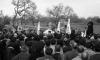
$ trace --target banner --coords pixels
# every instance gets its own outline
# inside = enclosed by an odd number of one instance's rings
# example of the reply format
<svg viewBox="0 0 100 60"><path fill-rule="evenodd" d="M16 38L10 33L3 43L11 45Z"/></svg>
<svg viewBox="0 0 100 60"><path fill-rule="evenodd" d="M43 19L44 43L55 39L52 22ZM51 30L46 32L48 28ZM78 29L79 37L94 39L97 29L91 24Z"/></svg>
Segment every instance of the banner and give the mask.
<svg viewBox="0 0 100 60"><path fill-rule="evenodd" d="M68 21L66 31L67 34L71 34L71 30L70 23L70 19L68 19Z"/></svg>
<svg viewBox="0 0 100 60"><path fill-rule="evenodd" d="M86 31L85 29L84 36L85 38L86 36Z"/></svg>
<svg viewBox="0 0 100 60"><path fill-rule="evenodd" d="M60 31L60 26L61 22L60 21L58 22L57 31L61 32Z"/></svg>
<svg viewBox="0 0 100 60"><path fill-rule="evenodd" d="M40 33L40 22L38 22L37 31L38 36Z"/></svg>

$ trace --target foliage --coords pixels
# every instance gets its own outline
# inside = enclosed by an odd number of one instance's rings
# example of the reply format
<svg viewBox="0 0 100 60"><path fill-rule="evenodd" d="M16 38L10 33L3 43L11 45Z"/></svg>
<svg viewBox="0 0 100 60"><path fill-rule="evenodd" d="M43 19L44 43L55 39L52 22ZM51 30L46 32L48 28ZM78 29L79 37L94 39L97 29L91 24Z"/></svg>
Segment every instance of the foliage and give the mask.
<svg viewBox="0 0 100 60"><path fill-rule="evenodd" d="M33 14L36 9L36 7L35 3L30 0L13 0L12 3L15 7L14 10L15 8L15 14L17 14L21 16L21 15L26 14Z"/></svg>
<svg viewBox="0 0 100 60"><path fill-rule="evenodd" d="M30 0L12 0L12 4L16 7L14 8L15 12L15 16L13 17L13 21L15 21L16 19L16 17L22 18L23 21L29 20L30 18L35 18L36 14L37 14L36 7L35 3ZM33 19L33 20L34 20L35 19ZM15 22L13 22L13 23L14 23Z"/></svg>
<svg viewBox="0 0 100 60"><path fill-rule="evenodd" d="M99 16L95 16L93 17L88 17L87 19L88 21L91 20L96 24L100 24L100 17Z"/></svg>
<svg viewBox="0 0 100 60"><path fill-rule="evenodd" d="M99 18L95 21L98 23L100 23L100 18Z"/></svg>
<svg viewBox="0 0 100 60"><path fill-rule="evenodd" d="M53 17L59 20L63 18L67 18L71 16L73 16L74 12L72 8L68 6L64 7L62 4L58 4L60 5L55 6L51 9L49 9L48 8L47 13L49 17Z"/></svg>
<svg viewBox="0 0 100 60"><path fill-rule="evenodd" d="M9 25L12 19L10 18L12 17L6 16L2 16L4 17L0 17L0 31L3 29L5 25Z"/></svg>
<svg viewBox="0 0 100 60"><path fill-rule="evenodd" d="M53 18L54 21L53 21L57 27L58 21L63 19L66 20L71 17L75 15L74 11L73 10L70 6L63 6L63 4L59 3L61 4L59 4L55 6L51 9L47 9L47 11L48 17Z"/></svg>
<svg viewBox="0 0 100 60"><path fill-rule="evenodd" d="M11 17L5 16L4 15L4 20L3 24L6 25L10 24L11 19L12 21Z"/></svg>

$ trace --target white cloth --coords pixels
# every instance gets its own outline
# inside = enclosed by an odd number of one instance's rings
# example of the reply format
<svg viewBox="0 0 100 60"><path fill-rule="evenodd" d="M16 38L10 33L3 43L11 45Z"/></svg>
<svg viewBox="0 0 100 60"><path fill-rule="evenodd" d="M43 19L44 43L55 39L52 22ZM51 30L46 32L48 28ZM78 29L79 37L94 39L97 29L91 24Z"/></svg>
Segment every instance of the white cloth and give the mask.
<svg viewBox="0 0 100 60"><path fill-rule="evenodd" d="M42 33L46 34L50 34L49 33L50 30L52 34L55 32L49 29L46 30Z"/></svg>
<svg viewBox="0 0 100 60"><path fill-rule="evenodd" d="M89 39L94 39L94 36L93 36Z"/></svg>
<svg viewBox="0 0 100 60"><path fill-rule="evenodd" d="M40 33L40 22L38 22L37 31L38 36Z"/></svg>
<svg viewBox="0 0 100 60"><path fill-rule="evenodd" d="M81 36L84 37L84 32L81 32Z"/></svg>

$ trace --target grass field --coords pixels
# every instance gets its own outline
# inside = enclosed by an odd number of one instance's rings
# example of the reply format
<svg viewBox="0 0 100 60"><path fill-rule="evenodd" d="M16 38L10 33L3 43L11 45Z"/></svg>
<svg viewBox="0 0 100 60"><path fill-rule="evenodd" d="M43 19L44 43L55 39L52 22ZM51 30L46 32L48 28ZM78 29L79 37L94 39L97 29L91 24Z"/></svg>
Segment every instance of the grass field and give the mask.
<svg viewBox="0 0 100 60"><path fill-rule="evenodd" d="M71 26L79 29L83 31L85 28L86 27L88 26L86 25L82 25L76 24L72 24ZM94 31L94 33L99 33L100 35L100 25L94 25L94 29L93 27Z"/></svg>
<svg viewBox="0 0 100 60"><path fill-rule="evenodd" d="M86 29L84 28L88 26L87 25L75 23L71 23L71 27L76 29L76 28L81 30L82 31ZM99 33L100 35L100 25L94 25L94 33ZM41 27L47 29L47 27L48 23L41 23ZM63 24L62 23L62 25L63 25Z"/></svg>

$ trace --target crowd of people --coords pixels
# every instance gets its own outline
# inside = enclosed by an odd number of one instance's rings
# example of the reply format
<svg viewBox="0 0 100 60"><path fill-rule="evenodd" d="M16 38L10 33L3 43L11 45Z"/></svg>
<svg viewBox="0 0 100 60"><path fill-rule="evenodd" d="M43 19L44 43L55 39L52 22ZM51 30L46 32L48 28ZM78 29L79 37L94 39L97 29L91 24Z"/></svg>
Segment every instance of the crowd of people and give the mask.
<svg viewBox="0 0 100 60"><path fill-rule="evenodd" d="M8 31L5 29L0 32L0 60L93 60L93 55L98 53L99 51L100 53L100 39L99 35L87 33L89 34L85 37L82 37L80 33L79 32L75 32L75 30L72 30L70 35L66 33L63 33L59 31L55 31L52 35L51 31L48 31L48 34L44 34L43 32L40 32L39 36L36 32L37 31L28 31L30 32L24 31L15 31L17 32ZM90 37L94 37L93 39ZM96 59L100 59L99 57Z"/></svg>

